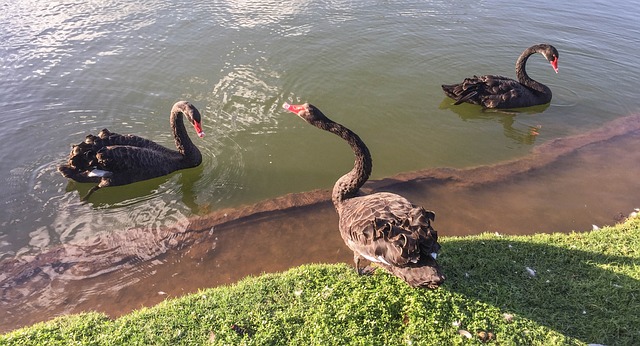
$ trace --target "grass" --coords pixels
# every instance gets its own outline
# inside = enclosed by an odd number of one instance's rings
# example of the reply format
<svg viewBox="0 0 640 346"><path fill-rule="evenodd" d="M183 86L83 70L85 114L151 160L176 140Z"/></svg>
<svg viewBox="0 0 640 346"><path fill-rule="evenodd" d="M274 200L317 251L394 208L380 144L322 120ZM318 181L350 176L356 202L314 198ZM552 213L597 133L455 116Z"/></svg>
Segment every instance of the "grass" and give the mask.
<svg viewBox="0 0 640 346"><path fill-rule="evenodd" d="M584 233L505 236L486 234L475 236L442 238L442 250L439 258L448 280L439 290L413 289L400 280L379 270L372 276L358 277L349 265L306 265L280 273L247 278L234 285L203 290L198 293L166 301L154 307L141 309L114 320L98 312L66 316L0 335L0 345L292 345L471 345L490 344L513 345L580 345L590 343L610 345L640 345L640 217L618 225ZM526 268L536 271L533 276Z"/></svg>

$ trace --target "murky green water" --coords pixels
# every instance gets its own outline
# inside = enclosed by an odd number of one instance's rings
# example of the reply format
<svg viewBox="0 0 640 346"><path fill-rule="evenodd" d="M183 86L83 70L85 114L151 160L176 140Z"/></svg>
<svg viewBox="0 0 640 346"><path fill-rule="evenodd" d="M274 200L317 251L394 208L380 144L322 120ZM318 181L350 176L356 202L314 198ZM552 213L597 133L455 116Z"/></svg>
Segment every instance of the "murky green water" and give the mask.
<svg viewBox="0 0 640 346"><path fill-rule="evenodd" d="M287 193L330 188L337 177L351 167L353 156L344 143L281 110L281 103L311 101L328 115L359 133L374 155L374 179L430 167L466 167L492 163L526 155L537 145L556 138L581 133L613 119L638 112L640 25L636 19L637 4L631 1L608 3L581 1L566 4L545 0L534 2L470 1L187 1L163 0L124 1L16 1L4 3L0 15L0 116L2 120L0 155L0 260L34 254L57 245L84 241L98 234L127 230L160 232L165 225L186 225L188 217L280 196ZM92 185L69 182L55 170L66 158L71 144L105 127L115 132L137 134L173 147L168 121L170 106L179 99L189 100L203 112L206 138L194 140L204 154L202 166L145 182L100 190L85 204L79 199ZM514 63L523 48L543 41L555 45L560 53L560 73L556 75L540 55L530 58L527 71L534 78L550 86L554 94L551 104L508 115L486 112L469 105L451 107L439 84L458 82L467 76L492 73L514 77Z"/></svg>
<svg viewBox="0 0 640 346"><path fill-rule="evenodd" d="M331 188L335 180L352 166L353 156L344 142L312 127L281 109L282 102L310 102L363 137L374 157L374 180L424 168L478 166L525 156L544 142L585 132L617 118L638 113L640 100L637 96L640 37L636 2L609 3L582 1L566 4L545 0L535 2L471 1L112 1L15 1L2 3L0 17L0 169L0 307L0 331L65 313L93 309L116 315L161 300L167 292L172 296L307 261L348 261L352 255L340 249L341 241L333 229L335 214L328 203L278 216L204 234L187 231L192 216L225 215L226 210L296 192ZM584 165L571 162L545 169L536 176L549 180L544 191L526 179L472 191L438 189L408 184L400 192L439 212L438 228L442 236L464 233L470 223L478 231L497 226L486 216L503 209L506 231L543 213L547 223L526 228L556 230L551 218L582 225L573 217L587 213L604 221L613 210L628 208L624 202L608 203L612 191L624 191L635 161L621 156L626 165L605 164L609 185L599 182L601 161L626 152L608 149L604 154L575 157L595 169L574 182L570 167ZM115 132L138 134L172 148L168 119L171 104L180 99L191 100L204 114L205 139L193 138L205 156L202 166L148 181L97 191L86 204L79 200L92 186L68 181L56 171L74 144L105 127ZM549 42L560 50L560 73L556 75L540 55L529 59L528 74L551 87L555 96L550 104L507 115L485 111L471 105L452 106L439 87L475 74L499 74L513 77L516 57L530 44ZM550 198L554 186L591 192ZM314 233L300 238L299 229ZM521 196L510 189L527 189ZM473 223L480 217L489 224ZM479 203L491 206L477 211Z"/></svg>

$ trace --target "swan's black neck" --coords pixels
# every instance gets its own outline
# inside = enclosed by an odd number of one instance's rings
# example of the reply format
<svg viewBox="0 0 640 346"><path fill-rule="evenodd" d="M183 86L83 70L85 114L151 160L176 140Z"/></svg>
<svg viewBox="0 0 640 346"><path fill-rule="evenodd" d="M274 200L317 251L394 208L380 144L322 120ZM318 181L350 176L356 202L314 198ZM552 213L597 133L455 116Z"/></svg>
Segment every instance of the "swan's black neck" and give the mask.
<svg viewBox="0 0 640 346"><path fill-rule="evenodd" d="M368 180L372 170L372 159L369 151L367 147L357 134L342 125L327 119L323 121L313 124L320 128L335 134L346 140L351 147L355 155L355 160L353 169L337 180L332 191L332 200L335 207L339 212L341 205L345 200L356 196L360 187Z"/></svg>
<svg viewBox="0 0 640 346"><path fill-rule="evenodd" d="M529 77L526 71L526 63L529 57L534 54L543 52L543 47L540 45L536 45L526 49L519 57L516 63L516 75L520 83L535 91L549 96L549 100L551 97L551 91L548 87L541 83L536 81Z"/></svg>
<svg viewBox="0 0 640 346"><path fill-rule="evenodd" d="M183 155L185 167L193 167L199 165L203 159L198 148L192 142L188 134L184 124L184 114L182 109L176 106L174 106L171 112L170 121L174 136L176 146L179 153Z"/></svg>

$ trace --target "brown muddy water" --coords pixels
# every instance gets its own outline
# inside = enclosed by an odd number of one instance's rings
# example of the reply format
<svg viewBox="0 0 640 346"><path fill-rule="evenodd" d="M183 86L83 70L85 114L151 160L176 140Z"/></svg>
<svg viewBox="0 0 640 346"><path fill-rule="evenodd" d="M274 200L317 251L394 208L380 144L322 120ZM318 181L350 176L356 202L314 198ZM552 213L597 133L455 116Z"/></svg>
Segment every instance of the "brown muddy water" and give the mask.
<svg viewBox="0 0 640 346"><path fill-rule="evenodd" d="M135 309L205 288L229 284L249 275L280 271L306 263L352 263L352 254L342 241L337 230L337 217L330 202L328 190L289 195L240 208L223 210L190 220L188 225L178 225L154 232L131 230L115 232L54 248L35 256L13 258L0 262L0 330L4 332L63 314L94 310L116 317ZM388 191L402 194L414 202L437 212L435 227L442 237L494 232L509 234L527 234L542 232L589 231L595 225L609 225L621 220L635 207L640 207L640 149L640 115L618 119L590 132L545 143L522 159L468 169L431 169L409 173L366 183L365 192Z"/></svg>

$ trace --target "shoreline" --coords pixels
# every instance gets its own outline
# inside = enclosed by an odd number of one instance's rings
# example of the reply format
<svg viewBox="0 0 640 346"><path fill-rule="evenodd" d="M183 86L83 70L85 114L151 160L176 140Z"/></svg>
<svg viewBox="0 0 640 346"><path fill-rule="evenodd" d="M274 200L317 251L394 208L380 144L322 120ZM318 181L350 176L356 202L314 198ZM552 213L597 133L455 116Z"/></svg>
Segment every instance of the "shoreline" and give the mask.
<svg viewBox="0 0 640 346"><path fill-rule="evenodd" d="M6 311L0 318L1 329L21 326L62 314L91 310L105 311L114 317L139 307L154 304L169 296L181 295L198 289L232 283L245 276L283 270L305 263L351 263L352 255L343 243L337 231L337 217L330 202L330 190L315 190L309 192L295 193L237 208L227 208L193 219L188 223L165 228L152 234L138 229L100 234L81 243L64 244L37 255L8 259L0 262L0 300ZM538 146L526 157L489 166L481 166L464 169L438 168L399 174L388 178L367 182L363 188L365 192L389 191L403 194L412 201L436 212L436 229L442 237L471 234L487 231L518 234L545 232L542 226L549 227L549 231L587 230L583 222L572 229L562 229L557 222L565 222L574 215L586 213L589 220L598 218L615 222L615 211L605 210L605 205L594 207L603 214L597 216L593 209L570 207L564 214L546 206L548 199L564 199L568 193L549 195L566 186L572 192L598 193L598 188L617 196L625 187L605 186L611 179L598 176L609 166L603 159L615 159L625 147L638 147L624 141L640 142L640 114L615 120L584 134L554 140ZM106 293L109 303L85 293L98 291ZM621 167L615 176L623 181L635 178L617 176L631 169ZM625 212L639 205L627 205L618 207ZM590 171L589 163L605 165ZM572 186L583 179L587 186ZM590 196L597 204L600 195ZM640 203L637 199L619 203ZM578 165L587 160L587 168ZM527 224L533 225L531 230L524 229ZM580 156L584 153L596 153L589 156ZM568 206L577 202L566 200ZM628 159L632 165L638 159ZM573 174L583 174L577 180ZM554 183L549 177L560 179Z"/></svg>

